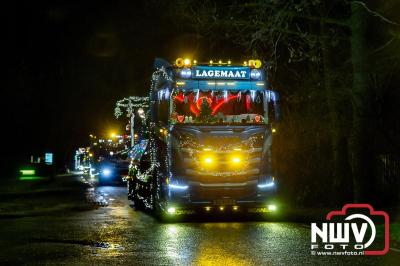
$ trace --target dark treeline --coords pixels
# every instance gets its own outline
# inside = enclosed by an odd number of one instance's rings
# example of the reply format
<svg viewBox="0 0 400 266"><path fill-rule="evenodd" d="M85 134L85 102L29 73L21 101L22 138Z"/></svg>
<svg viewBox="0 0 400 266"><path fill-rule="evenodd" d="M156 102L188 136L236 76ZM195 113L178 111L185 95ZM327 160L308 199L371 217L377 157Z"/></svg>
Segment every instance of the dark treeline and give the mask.
<svg viewBox="0 0 400 266"><path fill-rule="evenodd" d="M400 113L397 109L400 103L399 77L400 25L400 3L396 1L348 1L298 0L282 1L270 0L248 1L188 1L172 6L168 13L174 17L177 25L185 25L188 31L196 31L198 39L226 54L226 47L237 47L236 52L242 51L243 59L245 55L261 58L267 65L271 86L281 94L283 115L283 121L279 124L274 146L274 163L281 180L281 192L300 205L340 205L349 201L364 202L389 206L398 205L400 166Z"/></svg>

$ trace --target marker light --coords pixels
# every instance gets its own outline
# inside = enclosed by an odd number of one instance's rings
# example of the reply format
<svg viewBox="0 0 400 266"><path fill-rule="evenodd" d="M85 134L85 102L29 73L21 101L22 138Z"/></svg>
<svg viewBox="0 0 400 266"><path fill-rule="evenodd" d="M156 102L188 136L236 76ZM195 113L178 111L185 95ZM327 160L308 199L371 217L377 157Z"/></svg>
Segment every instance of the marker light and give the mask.
<svg viewBox="0 0 400 266"><path fill-rule="evenodd" d="M196 65L197 64L197 60L193 60L193 64Z"/></svg>
<svg viewBox="0 0 400 266"><path fill-rule="evenodd" d="M176 208L174 207L169 207L167 210L168 213L171 214L175 214L176 212Z"/></svg>
<svg viewBox="0 0 400 266"><path fill-rule="evenodd" d="M213 60L211 60L208 62L212 65L213 64Z"/></svg>
<svg viewBox="0 0 400 266"><path fill-rule="evenodd" d="M220 206L219 209L221 211L225 210L224 209L224 206Z"/></svg>
<svg viewBox="0 0 400 266"><path fill-rule="evenodd" d="M180 76L183 78L190 78L192 74L190 69L186 68L182 69L180 72Z"/></svg>
<svg viewBox="0 0 400 266"><path fill-rule="evenodd" d="M184 66L190 67L191 65L191 60L186 58L185 60L184 58Z"/></svg>
<svg viewBox="0 0 400 266"><path fill-rule="evenodd" d="M256 68L260 68L262 64L262 62L261 61L257 59L258 60L254 60L254 67Z"/></svg>
<svg viewBox="0 0 400 266"><path fill-rule="evenodd" d="M272 133L276 133L276 129L274 128L272 128Z"/></svg>
<svg viewBox="0 0 400 266"><path fill-rule="evenodd" d="M211 207L207 206L206 208L205 206L205 209L207 212L211 210Z"/></svg>
<svg viewBox="0 0 400 266"><path fill-rule="evenodd" d="M268 205L268 210L271 211L276 211L277 209L276 205Z"/></svg>
<svg viewBox="0 0 400 266"><path fill-rule="evenodd" d="M233 206L233 210L236 211L238 210L238 206Z"/></svg>
<svg viewBox="0 0 400 266"><path fill-rule="evenodd" d="M260 79L261 75L261 74L260 70L254 69L252 69L250 73L251 80L252 79Z"/></svg>

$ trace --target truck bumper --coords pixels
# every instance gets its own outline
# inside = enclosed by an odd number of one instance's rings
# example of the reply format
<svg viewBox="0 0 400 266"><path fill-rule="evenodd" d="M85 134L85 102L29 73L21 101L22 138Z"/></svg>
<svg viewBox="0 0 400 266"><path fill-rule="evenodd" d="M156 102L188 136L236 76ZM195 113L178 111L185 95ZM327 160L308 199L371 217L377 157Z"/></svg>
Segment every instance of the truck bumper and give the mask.
<svg viewBox="0 0 400 266"><path fill-rule="evenodd" d="M167 188L168 192L166 212L181 214L206 213L212 213L216 212L221 213L231 212L264 213L276 211L275 199L276 193L276 183L272 181L268 183L259 184L257 180L244 183L238 184L211 184L205 185L198 182L189 182L184 185L176 186L172 185Z"/></svg>

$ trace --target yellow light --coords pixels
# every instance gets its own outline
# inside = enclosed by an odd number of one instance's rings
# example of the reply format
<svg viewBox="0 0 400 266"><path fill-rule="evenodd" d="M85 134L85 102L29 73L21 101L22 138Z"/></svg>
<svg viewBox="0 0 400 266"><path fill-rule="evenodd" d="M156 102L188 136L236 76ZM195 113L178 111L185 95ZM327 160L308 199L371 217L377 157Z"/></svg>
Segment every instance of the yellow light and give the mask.
<svg viewBox="0 0 400 266"><path fill-rule="evenodd" d="M234 148L235 151L241 151L241 148Z"/></svg>
<svg viewBox="0 0 400 266"><path fill-rule="evenodd" d="M222 64L222 60L218 60L220 61L217 63Z"/></svg>
<svg viewBox="0 0 400 266"><path fill-rule="evenodd" d="M161 132L159 133L163 133L163 129L158 130Z"/></svg>
<svg viewBox="0 0 400 266"><path fill-rule="evenodd" d="M224 206L220 206L219 209L221 211L225 210L224 209Z"/></svg>
<svg viewBox="0 0 400 266"><path fill-rule="evenodd" d="M236 84L233 82L228 82L227 85L230 86L234 86Z"/></svg>
<svg viewBox="0 0 400 266"><path fill-rule="evenodd" d="M134 134L134 137L135 139L138 138L138 134Z"/></svg>
<svg viewBox="0 0 400 266"><path fill-rule="evenodd" d="M207 164L211 164L213 161L211 157L206 157L205 159L204 157L204 162Z"/></svg>
<svg viewBox="0 0 400 266"><path fill-rule="evenodd" d="M238 206L233 206L233 210L236 211L238 210Z"/></svg>
<svg viewBox="0 0 400 266"><path fill-rule="evenodd" d="M209 82L206 84L211 85L215 85L215 82Z"/></svg>
<svg viewBox="0 0 400 266"><path fill-rule="evenodd" d="M184 59L182 58L178 58L177 60L176 58L175 65L178 67L183 67L184 65Z"/></svg>
<svg viewBox="0 0 400 266"><path fill-rule="evenodd" d="M260 82L262 83L256 83L257 86L264 86L264 83Z"/></svg>
<svg viewBox="0 0 400 266"><path fill-rule="evenodd" d="M185 82L183 82L179 81L181 82L176 82L177 85L185 85Z"/></svg>
<svg viewBox="0 0 400 266"><path fill-rule="evenodd" d="M115 138L116 137L116 133L113 132L110 134L111 138Z"/></svg>
<svg viewBox="0 0 400 266"><path fill-rule="evenodd" d="M277 209L276 205L268 205L268 210L271 211L276 211Z"/></svg>
<svg viewBox="0 0 400 266"><path fill-rule="evenodd" d="M274 128L272 128L272 133L276 133L276 129Z"/></svg>
<svg viewBox="0 0 400 266"><path fill-rule="evenodd" d="M238 157L233 157L232 160L233 163L236 164L240 163L241 161L242 160Z"/></svg>
<svg viewBox="0 0 400 266"><path fill-rule="evenodd" d="M254 64L255 68L260 68L262 64L262 62L261 61L257 59L258 60L254 60Z"/></svg>
<svg viewBox="0 0 400 266"><path fill-rule="evenodd" d="M212 64L213 64L213 60L210 60L209 63Z"/></svg>
<svg viewBox="0 0 400 266"><path fill-rule="evenodd" d="M197 64L197 60L193 60L193 64L196 65Z"/></svg>
<svg viewBox="0 0 400 266"><path fill-rule="evenodd" d="M251 67L255 67L255 61L253 60L249 60L248 65Z"/></svg>
<svg viewBox="0 0 400 266"><path fill-rule="evenodd" d="M191 60L187 58L185 59L184 60L184 65L186 66L190 66L191 64Z"/></svg>
<svg viewBox="0 0 400 266"><path fill-rule="evenodd" d="M205 209L207 212L211 210L211 207L207 206L206 208L205 206Z"/></svg>
<svg viewBox="0 0 400 266"><path fill-rule="evenodd" d="M226 84L223 82L217 82L217 85L222 85L222 86Z"/></svg>
<svg viewBox="0 0 400 266"><path fill-rule="evenodd" d="M91 153L89 153L89 157L93 157L93 154Z"/></svg>
<svg viewBox="0 0 400 266"><path fill-rule="evenodd" d="M205 148L202 150L207 151L211 151L211 148Z"/></svg>
<svg viewBox="0 0 400 266"><path fill-rule="evenodd" d="M228 64L230 65L231 64L231 60L228 60Z"/></svg>

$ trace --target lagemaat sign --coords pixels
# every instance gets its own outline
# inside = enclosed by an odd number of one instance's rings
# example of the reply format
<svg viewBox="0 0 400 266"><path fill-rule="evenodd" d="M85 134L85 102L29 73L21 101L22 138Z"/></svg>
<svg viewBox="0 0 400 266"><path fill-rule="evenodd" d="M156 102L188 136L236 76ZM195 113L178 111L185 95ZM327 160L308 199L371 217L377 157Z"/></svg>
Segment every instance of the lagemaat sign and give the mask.
<svg viewBox="0 0 400 266"><path fill-rule="evenodd" d="M326 215L326 222L311 224L311 255L385 255L389 250L389 217L387 213L383 211L375 211L371 205L367 204L347 204L339 211L332 211Z"/></svg>
<svg viewBox="0 0 400 266"><path fill-rule="evenodd" d="M196 79L250 79L250 71L248 67L222 67L202 66L192 67L193 74L193 78Z"/></svg>

